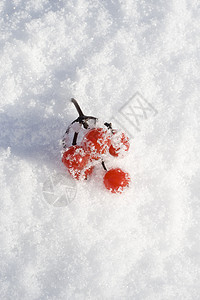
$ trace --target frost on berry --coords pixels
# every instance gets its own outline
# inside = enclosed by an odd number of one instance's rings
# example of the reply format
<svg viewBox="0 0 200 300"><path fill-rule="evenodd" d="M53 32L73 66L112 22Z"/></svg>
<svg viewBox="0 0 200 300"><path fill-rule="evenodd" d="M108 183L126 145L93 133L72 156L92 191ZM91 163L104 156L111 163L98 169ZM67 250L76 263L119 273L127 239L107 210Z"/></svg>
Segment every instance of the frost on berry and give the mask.
<svg viewBox="0 0 200 300"><path fill-rule="evenodd" d="M124 157L129 149L130 145L129 141L129 137L124 132L120 131L119 131L114 130L113 135L111 141L111 145L109 149L109 153L113 156L122 158L123 157Z"/></svg>
<svg viewBox="0 0 200 300"><path fill-rule="evenodd" d="M88 177L93 171L94 167L92 166L88 167L86 167L81 170L76 169L72 168L68 168L68 171L71 176L75 179L81 181L86 180Z"/></svg>
<svg viewBox="0 0 200 300"><path fill-rule="evenodd" d="M87 179L87 176L91 174L93 170L93 168L91 164L90 157L84 150L81 146L75 145L76 146L72 146L63 154L62 161L67 168L69 173L74 179L81 180Z"/></svg>
<svg viewBox="0 0 200 300"><path fill-rule="evenodd" d="M107 130L105 130L102 128L94 128L87 132L83 139L82 144L85 151L89 153L93 159L99 159L101 155L107 153L111 144L110 135Z"/></svg>

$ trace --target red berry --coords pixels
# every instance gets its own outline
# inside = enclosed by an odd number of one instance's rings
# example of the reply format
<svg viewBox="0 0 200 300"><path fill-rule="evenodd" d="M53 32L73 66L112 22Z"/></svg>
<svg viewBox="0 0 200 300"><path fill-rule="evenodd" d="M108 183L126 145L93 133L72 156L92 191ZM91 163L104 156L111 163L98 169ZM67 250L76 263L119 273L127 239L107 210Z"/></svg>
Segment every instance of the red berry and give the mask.
<svg viewBox="0 0 200 300"><path fill-rule="evenodd" d="M93 166L89 166L90 158L90 157L81 146L75 145L76 146L72 146L63 154L62 161L65 165L67 167L68 171L72 177L78 180L80 180L87 179L87 176L92 173L93 169Z"/></svg>
<svg viewBox="0 0 200 300"><path fill-rule="evenodd" d="M68 169L69 174L75 179L78 180L83 180L87 179L89 175L93 172L94 166L90 166L92 167L86 167L81 170L79 170L72 168Z"/></svg>
<svg viewBox="0 0 200 300"><path fill-rule="evenodd" d="M92 174L93 170L94 170L94 166L90 166L92 167L87 168L84 170L84 174L85 174L87 180L87 176Z"/></svg>
<svg viewBox="0 0 200 300"><path fill-rule="evenodd" d="M104 183L105 187L113 193L117 193L121 194L123 192L124 188L128 187L130 182L130 177L128 173L126 173L119 168L115 168L117 169L112 169L108 171L107 172L104 177Z"/></svg>
<svg viewBox="0 0 200 300"><path fill-rule="evenodd" d="M80 170L86 165L89 159L89 155L87 154L81 146L75 145L73 146L72 146L63 154L62 161L68 169L69 168L74 168Z"/></svg>
<svg viewBox="0 0 200 300"><path fill-rule="evenodd" d="M123 156L129 149L130 145L129 141L129 137L123 132L119 132L115 131L114 130L113 135L111 142L111 145L109 149L109 153L113 156L117 157L119 156Z"/></svg>
<svg viewBox="0 0 200 300"><path fill-rule="evenodd" d="M104 154L108 151L111 144L111 141L110 136L107 130L105 130L102 128L92 128L94 129L89 130L84 137L82 143L84 149L89 153L90 153L92 159L99 159L100 157L100 155Z"/></svg>

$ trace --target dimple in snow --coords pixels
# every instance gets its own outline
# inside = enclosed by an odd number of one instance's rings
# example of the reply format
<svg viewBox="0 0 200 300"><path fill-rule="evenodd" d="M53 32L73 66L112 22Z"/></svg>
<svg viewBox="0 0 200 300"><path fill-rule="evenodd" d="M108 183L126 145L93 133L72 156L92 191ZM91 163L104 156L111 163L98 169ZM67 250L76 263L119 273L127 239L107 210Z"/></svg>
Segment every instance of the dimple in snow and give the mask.
<svg viewBox="0 0 200 300"><path fill-rule="evenodd" d="M104 184L107 189L113 193L121 194L130 184L130 175L119 168L107 170L104 159L106 157L123 157L129 149L130 145L128 136L125 133L112 128L112 124L105 122L104 124L105 128L99 127L97 125L97 118L92 116L85 116L76 100L72 97L71 101L75 106L80 116L70 124L66 131L62 141L65 151L62 157L62 161L67 168L70 175L77 180L87 180L92 173L96 163L100 160L106 173L103 179ZM66 142L66 135L68 135L71 128L75 129L71 146L67 147ZM79 129L83 127L87 131L79 145L77 145L78 136L80 131L75 128ZM89 123L92 119L94 121L92 129ZM80 126L75 126L76 124Z"/></svg>

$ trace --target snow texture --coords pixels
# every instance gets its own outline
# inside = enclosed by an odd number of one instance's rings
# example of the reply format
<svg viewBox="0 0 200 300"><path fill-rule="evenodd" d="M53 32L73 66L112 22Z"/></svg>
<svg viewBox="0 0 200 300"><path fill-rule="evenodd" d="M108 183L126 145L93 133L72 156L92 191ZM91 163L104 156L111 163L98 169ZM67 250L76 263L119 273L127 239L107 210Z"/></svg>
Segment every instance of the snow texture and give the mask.
<svg viewBox="0 0 200 300"><path fill-rule="evenodd" d="M2 300L18 299L63 300L102 299L121 300L200 300L200 180L200 125L200 90L199 86L200 70L200 5L198 0L173 0L167 1L131 0L0 0L0 77L1 81L0 105L0 296ZM132 180L129 190L121 195L114 195L105 190L102 179L105 171L98 167L89 181L76 184L76 198L67 206L59 208L49 204L43 197L43 184L54 174L66 173L60 154L60 141L68 125L77 117L77 113L69 98L73 97L78 100L84 113L98 117L108 122L120 113L120 109L134 93L138 93L157 110L156 116L143 121L141 131L137 131L133 138L128 156L122 160L115 159L107 161L107 167L121 167L130 173Z"/></svg>

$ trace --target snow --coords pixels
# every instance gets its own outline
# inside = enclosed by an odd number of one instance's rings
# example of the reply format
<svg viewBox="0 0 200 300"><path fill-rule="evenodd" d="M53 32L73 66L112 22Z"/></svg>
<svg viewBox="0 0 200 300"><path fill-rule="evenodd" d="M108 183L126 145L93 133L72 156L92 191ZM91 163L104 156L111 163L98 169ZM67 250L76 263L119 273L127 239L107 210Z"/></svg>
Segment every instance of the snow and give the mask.
<svg viewBox="0 0 200 300"><path fill-rule="evenodd" d="M199 80L200 75L199 54L200 4L195 0L148 1L76 0L28 0L1 0L0 7L0 66L1 91L0 96L0 188L0 289L1 299L86 299L169 300L178 299L191 300L200 298L200 243L199 222L200 218L199 179L200 175ZM61 159L61 146L60 141L68 126L78 115L70 100L71 96L77 99L84 113L95 116L108 122L120 114L121 108L133 96L138 94L155 108L156 114L149 113L147 120L140 119L141 131L135 131L127 158L106 161L108 167L120 167L130 173L132 180L130 188L123 195L114 195L105 190L102 179L105 171L99 165L88 182L71 183ZM50 203L46 195L54 188L58 196L67 187L73 198L67 206L62 198L57 206Z"/></svg>

